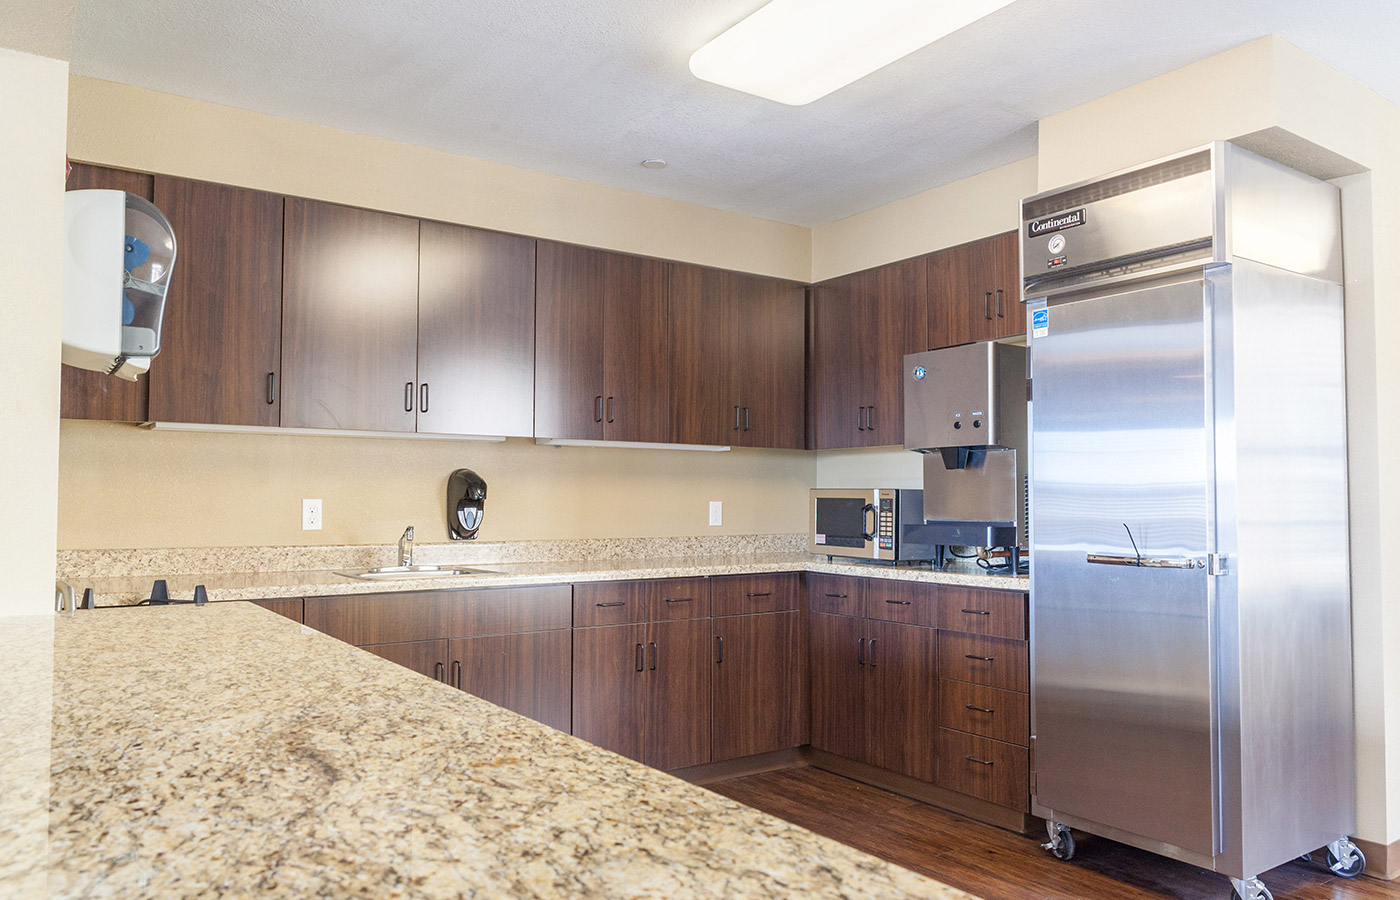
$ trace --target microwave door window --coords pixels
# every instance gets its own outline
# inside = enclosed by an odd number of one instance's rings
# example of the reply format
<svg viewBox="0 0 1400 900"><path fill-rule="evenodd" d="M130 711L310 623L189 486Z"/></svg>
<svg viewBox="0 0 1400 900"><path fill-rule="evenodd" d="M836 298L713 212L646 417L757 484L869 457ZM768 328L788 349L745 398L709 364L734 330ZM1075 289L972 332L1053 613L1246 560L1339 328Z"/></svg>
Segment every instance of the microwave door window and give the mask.
<svg viewBox="0 0 1400 900"><path fill-rule="evenodd" d="M825 545L837 547L864 548L867 542L864 537L867 517L865 513L866 500L854 498L817 498L816 503L816 531L826 535Z"/></svg>

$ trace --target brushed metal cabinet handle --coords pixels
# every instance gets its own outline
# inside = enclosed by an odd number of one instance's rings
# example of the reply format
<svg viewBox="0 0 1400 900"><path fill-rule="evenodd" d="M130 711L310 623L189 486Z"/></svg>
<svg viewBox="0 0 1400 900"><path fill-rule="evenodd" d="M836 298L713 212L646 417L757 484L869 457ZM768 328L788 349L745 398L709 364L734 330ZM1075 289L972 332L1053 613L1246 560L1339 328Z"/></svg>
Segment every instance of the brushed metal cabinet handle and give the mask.
<svg viewBox="0 0 1400 900"><path fill-rule="evenodd" d="M826 593L825 596L829 598L843 599L847 599L849 595L844 593Z"/></svg>
<svg viewBox="0 0 1400 900"><path fill-rule="evenodd" d="M867 663L872 668L876 666L876 654L875 652L878 639L871 638L868 643L867 654Z"/></svg>
<svg viewBox="0 0 1400 900"><path fill-rule="evenodd" d="M964 708L968 710L982 713L991 714L995 713L995 709L984 708L969 704L965 704Z"/></svg>
<svg viewBox="0 0 1400 900"><path fill-rule="evenodd" d="M865 650L866 638L860 638L857 643L857 661L859 665L865 665Z"/></svg>
<svg viewBox="0 0 1400 900"><path fill-rule="evenodd" d="M599 602L594 605L601 608L620 607L626 605L626 601L610 601L606 602Z"/></svg>
<svg viewBox="0 0 1400 900"><path fill-rule="evenodd" d="M885 602L892 605L900 605L907 606L912 604L912 601L908 600L899 600L887 599Z"/></svg>
<svg viewBox="0 0 1400 900"><path fill-rule="evenodd" d="M269 372L267 375L267 396L266 401L269 406L275 404L276 392L275 394L276 372Z"/></svg>
<svg viewBox="0 0 1400 900"><path fill-rule="evenodd" d="M858 407L858 425L857 423L858 431L862 432L866 430L864 424L864 420L865 406Z"/></svg>
<svg viewBox="0 0 1400 900"><path fill-rule="evenodd" d="M606 422L611 423L615 422L614 415L614 397L608 396L606 402Z"/></svg>
<svg viewBox="0 0 1400 900"><path fill-rule="evenodd" d="M866 408L866 430L873 432L876 428L873 421L873 414L875 407L873 405Z"/></svg>
<svg viewBox="0 0 1400 900"><path fill-rule="evenodd" d="M455 687L460 690L462 687L462 666L460 660L453 660L452 664L453 676L453 682Z"/></svg>
<svg viewBox="0 0 1400 900"><path fill-rule="evenodd" d="M966 760L984 766L993 766L995 761L982 760L969 755L964 757Z"/></svg>
<svg viewBox="0 0 1400 900"><path fill-rule="evenodd" d="M644 670L644 649L642 643L635 643L635 672L641 672Z"/></svg>
<svg viewBox="0 0 1400 900"><path fill-rule="evenodd" d="M746 593L746 597L751 598L757 598L768 597L772 596L772 592L750 592Z"/></svg>
<svg viewBox="0 0 1400 900"><path fill-rule="evenodd" d="M659 658L659 651L657 642L654 641L650 642L651 658L650 670L654 671L657 669Z"/></svg>
<svg viewBox="0 0 1400 900"><path fill-rule="evenodd" d="M978 655L965 654L965 658L969 660L990 662L994 661L995 657L977 656Z"/></svg>
<svg viewBox="0 0 1400 900"><path fill-rule="evenodd" d="M420 383L420 412L427 413L429 406L429 385L426 383Z"/></svg>
<svg viewBox="0 0 1400 900"><path fill-rule="evenodd" d="M996 314L997 318L1005 318L1003 311L1003 301L1004 289L996 289Z"/></svg>
<svg viewBox="0 0 1400 900"><path fill-rule="evenodd" d="M446 684L445 673L445 668L443 663L439 661L434 663L434 679Z"/></svg>
<svg viewBox="0 0 1400 900"><path fill-rule="evenodd" d="M665 598L665 603L692 602L693 598L691 597L678 597L674 598Z"/></svg>
<svg viewBox="0 0 1400 900"><path fill-rule="evenodd" d="M990 321L993 317L990 310L990 305L992 293L989 291L984 294L984 318Z"/></svg>
<svg viewBox="0 0 1400 900"><path fill-rule="evenodd" d="M746 406L743 409L743 430L746 431L750 430L750 408Z"/></svg>
<svg viewBox="0 0 1400 900"><path fill-rule="evenodd" d="M723 637L719 635L716 635L717 654L716 659L716 664L722 664L723 660Z"/></svg>
<svg viewBox="0 0 1400 900"><path fill-rule="evenodd" d="M603 420L603 399L602 395L597 395L595 398L594 410L595 416L595 422L601 423Z"/></svg>
<svg viewBox="0 0 1400 900"><path fill-rule="evenodd" d="M734 425L732 430L740 430L740 407L736 405L733 407L734 411Z"/></svg>
<svg viewBox="0 0 1400 900"><path fill-rule="evenodd" d="M991 611L966 609L962 609L961 613L972 615L989 616Z"/></svg>
<svg viewBox="0 0 1400 900"><path fill-rule="evenodd" d="M410 381L405 383L405 404L404 406L405 412L413 412L413 382Z"/></svg>

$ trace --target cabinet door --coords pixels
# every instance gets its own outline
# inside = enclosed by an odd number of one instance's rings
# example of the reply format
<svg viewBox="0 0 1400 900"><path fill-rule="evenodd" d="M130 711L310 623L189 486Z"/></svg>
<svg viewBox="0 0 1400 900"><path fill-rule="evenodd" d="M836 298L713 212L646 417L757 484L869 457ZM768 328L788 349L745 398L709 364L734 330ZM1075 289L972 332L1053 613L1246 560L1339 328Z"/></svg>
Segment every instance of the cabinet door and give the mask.
<svg viewBox="0 0 1400 900"><path fill-rule="evenodd" d="M739 444L742 415L734 350L737 338L726 330L725 315L728 273L703 266L674 263L669 266L671 417L671 439L678 443L697 444Z"/></svg>
<svg viewBox="0 0 1400 900"><path fill-rule="evenodd" d="M815 449L835 449L859 446L863 433L863 395L861 391L856 346L859 312L855 306L855 276L844 276L812 287L813 343L811 355Z"/></svg>
<svg viewBox="0 0 1400 900"><path fill-rule="evenodd" d="M62 418L106 420L132 422L148 420L149 374L131 382L98 372L62 365L60 414ZM100 166L74 163L66 182L66 190L85 190L92 189L121 190L151 200L153 196L153 179L151 175ZM153 361L153 369L165 362L163 353ZM176 275L180 270L181 261L177 255ZM172 294L171 305L179 301ZM177 242L182 239L177 231Z"/></svg>
<svg viewBox="0 0 1400 900"><path fill-rule="evenodd" d="M284 200L280 195L162 175L155 177L154 202L170 220L179 245L162 332L162 349L150 372L150 419L160 421L266 426L280 425L279 398L280 386Z"/></svg>
<svg viewBox="0 0 1400 900"><path fill-rule="evenodd" d="M455 687L565 732L570 728L571 633L567 630L552 631L458 639L449 642L449 676Z"/></svg>
<svg viewBox="0 0 1400 900"><path fill-rule="evenodd" d="M604 264L603 327L603 437L607 440L643 442L666 442L671 440L670 428L667 299L667 265L661 261L606 252Z"/></svg>
<svg viewBox="0 0 1400 900"><path fill-rule="evenodd" d="M813 613L809 618L809 645L811 724L811 746L859 761L868 761L866 714L865 620L859 618Z"/></svg>
<svg viewBox="0 0 1400 900"><path fill-rule="evenodd" d="M648 628L645 660L647 679L641 761L662 770L670 770L704 763L710 761L710 619L692 619L651 624Z"/></svg>
<svg viewBox="0 0 1400 900"><path fill-rule="evenodd" d="M805 712L799 611L719 617L711 620L714 634L711 723L712 760L719 761L801 745Z"/></svg>
<svg viewBox="0 0 1400 900"><path fill-rule="evenodd" d="M420 227L417 357L418 398L417 431L427 433L530 436L533 432L535 312L534 308L535 243L533 239L424 220Z"/></svg>
<svg viewBox="0 0 1400 900"><path fill-rule="evenodd" d="M418 221L414 219L289 197L285 202L282 378L282 426L409 432L415 430L417 334Z"/></svg>
<svg viewBox="0 0 1400 900"><path fill-rule="evenodd" d="M868 679L870 691L867 700L871 764L929 782L936 778L937 688L937 629L889 622L869 621L867 625L870 637L867 653L867 666L872 677Z"/></svg>
<svg viewBox="0 0 1400 900"><path fill-rule="evenodd" d="M864 418L863 446L899 445L903 443L903 356L924 350L927 343L926 283L927 261L922 257L877 268L863 275L867 324L862 344L863 349L861 375L866 410Z"/></svg>
<svg viewBox="0 0 1400 900"><path fill-rule="evenodd" d="M360 648L375 655L427 676L446 683L448 679L447 671L448 643L445 639L371 645Z"/></svg>
<svg viewBox="0 0 1400 900"><path fill-rule="evenodd" d="M607 255L604 251L538 240L536 259L536 351L534 433L538 437L590 440L603 440L603 411L604 307Z"/></svg>
<svg viewBox="0 0 1400 900"><path fill-rule="evenodd" d="M996 295L996 247L994 242L978 241L940 251L931 255L928 264L928 312L929 348L934 349L997 338Z"/></svg>
<svg viewBox="0 0 1400 900"><path fill-rule="evenodd" d="M1021 294L1020 251L1017 231L1011 231L989 239L992 245L995 263L992 286L994 291L994 309L997 321L996 329L998 337L1005 337L1024 334L1026 329L1024 304L1020 302Z"/></svg>
<svg viewBox="0 0 1400 900"><path fill-rule="evenodd" d="M728 295L726 330L735 343L738 375L738 401L741 407L740 445L750 447L803 449L805 445L805 287L776 279L725 273L734 288Z"/></svg>
<svg viewBox="0 0 1400 900"><path fill-rule="evenodd" d="M573 652L572 665L572 732L575 736L635 760L643 760L642 730L647 672L646 646L647 640L646 625L630 625L575 628L572 633Z"/></svg>

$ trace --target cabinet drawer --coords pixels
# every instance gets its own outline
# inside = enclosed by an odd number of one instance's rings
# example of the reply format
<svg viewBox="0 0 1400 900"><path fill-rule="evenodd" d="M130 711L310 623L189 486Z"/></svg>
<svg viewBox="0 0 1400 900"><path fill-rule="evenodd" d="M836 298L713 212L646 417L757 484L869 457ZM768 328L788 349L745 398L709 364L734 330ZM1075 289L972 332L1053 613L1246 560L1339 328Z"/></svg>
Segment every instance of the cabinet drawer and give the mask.
<svg viewBox="0 0 1400 900"><path fill-rule="evenodd" d="M306 598L304 605L304 622L309 627L350 644L365 645L429 640L441 637L441 602L445 592L403 592Z"/></svg>
<svg viewBox="0 0 1400 900"><path fill-rule="evenodd" d="M1029 691L1028 642L977 635L940 631L938 661L940 677L1021 692Z"/></svg>
<svg viewBox="0 0 1400 900"><path fill-rule="evenodd" d="M651 622L710 617L710 586L708 577L695 578L667 579L644 582L648 606L648 618Z"/></svg>
<svg viewBox="0 0 1400 900"><path fill-rule="evenodd" d="M790 573L724 576L711 578L711 607L713 616L722 616L795 610L799 608L799 590L798 575Z"/></svg>
<svg viewBox="0 0 1400 900"><path fill-rule="evenodd" d="M977 797L998 805L1029 813L1029 751L1023 747L940 728L937 737L937 783L944 788Z"/></svg>
<svg viewBox="0 0 1400 900"><path fill-rule="evenodd" d="M937 628L939 624L939 603L940 589L936 585L914 582L871 578L865 580L865 615L869 618Z"/></svg>
<svg viewBox="0 0 1400 900"><path fill-rule="evenodd" d="M807 574L805 580L809 609L812 613L825 613L848 616L863 616L863 588L861 580L854 577Z"/></svg>
<svg viewBox="0 0 1400 900"><path fill-rule="evenodd" d="M645 622L648 614L646 582L636 581L583 583L573 585L573 626L578 627Z"/></svg>
<svg viewBox="0 0 1400 900"><path fill-rule="evenodd" d="M569 584L521 587L495 588L445 593L441 601L442 636L452 638L536 632L569 628L571 621L571 592Z"/></svg>
<svg viewBox="0 0 1400 900"><path fill-rule="evenodd" d="M1027 639L1027 596L1021 592L970 589L958 587L944 587L939 596L939 627L946 630L981 634L1020 640Z"/></svg>
<svg viewBox="0 0 1400 900"><path fill-rule="evenodd" d="M981 736L1008 743L1027 746L1029 726L1028 694L945 679L940 679L938 696L939 724L944 727Z"/></svg>
<svg viewBox="0 0 1400 900"><path fill-rule="evenodd" d="M290 598L286 599L270 599L249 601L256 605L298 622L303 622L303 600L299 598Z"/></svg>

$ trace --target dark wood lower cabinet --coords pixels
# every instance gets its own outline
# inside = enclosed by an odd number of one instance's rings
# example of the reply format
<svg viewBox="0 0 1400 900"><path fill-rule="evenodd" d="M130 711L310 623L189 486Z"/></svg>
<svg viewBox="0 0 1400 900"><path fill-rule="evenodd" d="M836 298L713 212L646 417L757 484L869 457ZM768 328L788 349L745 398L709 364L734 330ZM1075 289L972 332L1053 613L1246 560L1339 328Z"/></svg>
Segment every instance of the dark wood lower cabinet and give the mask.
<svg viewBox="0 0 1400 900"><path fill-rule="evenodd" d="M254 604L300 623L304 621L303 599L299 598L277 598L273 599L250 601Z"/></svg>
<svg viewBox="0 0 1400 900"><path fill-rule="evenodd" d="M571 635L566 629L522 634L498 635L450 640L448 652L448 675L450 682L462 690L562 731L569 732L571 717L570 689L571 667Z"/></svg>
<svg viewBox="0 0 1400 900"><path fill-rule="evenodd" d="M1024 747L946 729L939 729L937 739L938 754L937 769L937 782L940 786L1023 812L1029 812L1028 750Z"/></svg>
<svg viewBox="0 0 1400 900"><path fill-rule="evenodd" d="M719 761L798 746L806 742L807 708L805 698L806 682L800 612L796 611L730 616L711 620L714 640L711 691L711 759Z"/></svg>
<svg viewBox="0 0 1400 900"><path fill-rule="evenodd" d="M426 640L363 646L363 649L392 662L440 681L447 681L447 666L448 642L444 640Z"/></svg>
<svg viewBox="0 0 1400 900"><path fill-rule="evenodd" d="M867 759L876 766L926 781L935 779L935 752L930 739L937 727L937 684L936 673L937 631L931 628L887 622L869 621L866 668L870 677L866 708L869 745Z"/></svg>
<svg viewBox="0 0 1400 900"><path fill-rule="evenodd" d="M816 748L863 762L869 762L866 728L865 623L863 618L814 613L809 618L809 646L811 705L811 745Z"/></svg>
<svg viewBox="0 0 1400 900"><path fill-rule="evenodd" d="M644 708L646 660L646 624L631 624L573 629L572 682L572 734L584 740L632 759L642 760L642 735L641 722Z"/></svg>
<svg viewBox="0 0 1400 900"><path fill-rule="evenodd" d="M664 771L710 762L710 667L707 662L710 639L710 619L691 619L652 623L647 630L644 714L641 761Z"/></svg>

